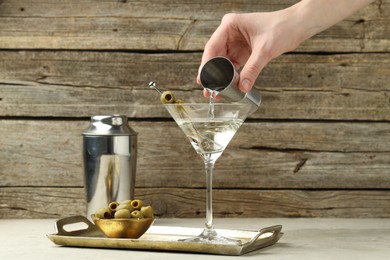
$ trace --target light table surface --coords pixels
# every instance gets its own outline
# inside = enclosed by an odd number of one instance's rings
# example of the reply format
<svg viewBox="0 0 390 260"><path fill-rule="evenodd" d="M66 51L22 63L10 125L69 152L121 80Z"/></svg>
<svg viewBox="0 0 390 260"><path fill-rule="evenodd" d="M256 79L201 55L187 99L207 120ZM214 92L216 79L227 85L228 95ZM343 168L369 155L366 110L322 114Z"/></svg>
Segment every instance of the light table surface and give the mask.
<svg viewBox="0 0 390 260"><path fill-rule="evenodd" d="M55 233L54 224L55 220L49 219L0 219L0 258L6 260L31 259L55 259L59 257L63 260L70 259L74 260L81 259L135 259L139 260L146 259L168 259L172 260L179 259L235 259L239 258L252 259L300 259L341 259L345 260L350 259L356 260L361 259L390 259L390 219L323 219L315 218L311 219L277 218L261 218L241 219L236 218L232 219L215 219L215 228L221 228L251 230L258 230L264 227L279 224L283 225L283 237L273 246L249 253L242 256L228 256L188 253L114 249L79 248L58 246L48 239L45 235ZM170 226L203 227L203 219L157 219L154 225Z"/></svg>

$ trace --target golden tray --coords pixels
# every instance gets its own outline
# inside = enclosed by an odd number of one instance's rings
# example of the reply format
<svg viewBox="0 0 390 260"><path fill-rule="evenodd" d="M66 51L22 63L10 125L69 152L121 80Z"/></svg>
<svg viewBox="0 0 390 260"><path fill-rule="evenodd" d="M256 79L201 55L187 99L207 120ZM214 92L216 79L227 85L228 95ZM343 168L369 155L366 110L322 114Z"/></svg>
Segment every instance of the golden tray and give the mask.
<svg viewBox="0 0 390 260"><path fill-rule="evenodd" d="M93 223L83 216L73 216L56 221L55 226L58 233L46 235L48 238L57 245L75 247L107 248L118 249L125 249L142 250L186 252L216 254L223 255L240 255L273 245L279 240L283 233L281 233L282 225L277 225L264 228L258 231L219 229L215 229L220 235L242 240L241 245L233 245L201 243L177 241L181 239L195 236L201 233L203 229L197 228L162 226L152 225L144 235L137 239L117 238L106 238L103 234ZM72 231L66 231L63 226L70 225L78 223L85 223L88 228Z"/></svg>

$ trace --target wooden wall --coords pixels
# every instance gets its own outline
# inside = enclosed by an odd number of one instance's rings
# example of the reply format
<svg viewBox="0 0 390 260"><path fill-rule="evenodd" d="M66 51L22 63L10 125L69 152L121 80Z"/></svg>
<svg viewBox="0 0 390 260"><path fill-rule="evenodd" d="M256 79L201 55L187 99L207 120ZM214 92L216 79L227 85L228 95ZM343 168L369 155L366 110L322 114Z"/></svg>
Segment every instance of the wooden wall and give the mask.
<svg viewBox="0 0 390 260"><path fill-rule="evenodd" d="M138 133L138 165L136 195L151 202L159 217L205 217L205 184L203 164L162 106L156 93L148 88L148 81L155 80L162 89L171 89L187 101L202 101L201 88L194 83L203 48L225 12L273 11L298 2L291 0L266 1L252 0L234 1L168 0L150 1L110 0L100 1L72 0L0 0L0 218L55 218L85 213L80 135L87 126L91 115L120 113L130 116L130 124ZM263 96L262 106L242 127L216 165L214 181L214 215L220 217L390 217L390 0L376 2L305 43L296 51L277 58L265 68L255 87Z"/></svg>

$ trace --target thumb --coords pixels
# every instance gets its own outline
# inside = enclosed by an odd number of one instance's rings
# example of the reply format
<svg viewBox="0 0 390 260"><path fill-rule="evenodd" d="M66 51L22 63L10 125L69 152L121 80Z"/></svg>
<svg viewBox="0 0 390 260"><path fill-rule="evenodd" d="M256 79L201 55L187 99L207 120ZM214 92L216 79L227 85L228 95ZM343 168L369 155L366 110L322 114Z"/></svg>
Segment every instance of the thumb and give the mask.
<svg viewBox="0 0 390 260"><path fill-rule="evenodd" d="M260 55L253 52L244 66L240 74L240 77L239 88L242 92L246 93L250 91L254 84L261 71L267 63L263 60L262 60Z"/></svg>

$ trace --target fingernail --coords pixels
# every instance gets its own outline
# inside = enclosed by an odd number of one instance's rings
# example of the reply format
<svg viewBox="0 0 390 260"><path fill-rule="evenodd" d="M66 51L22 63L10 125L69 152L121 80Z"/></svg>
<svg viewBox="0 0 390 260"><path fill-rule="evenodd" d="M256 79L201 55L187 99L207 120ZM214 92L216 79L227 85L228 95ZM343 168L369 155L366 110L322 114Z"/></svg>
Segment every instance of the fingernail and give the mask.
<svg viewBox="0 0 390 260"><path fill-rule="evenodd" d="M242 90L241 88L241 90L246 93L249 92L250 88L252 87L251 83L248 79L244 79L241 83Z"/></svg>

